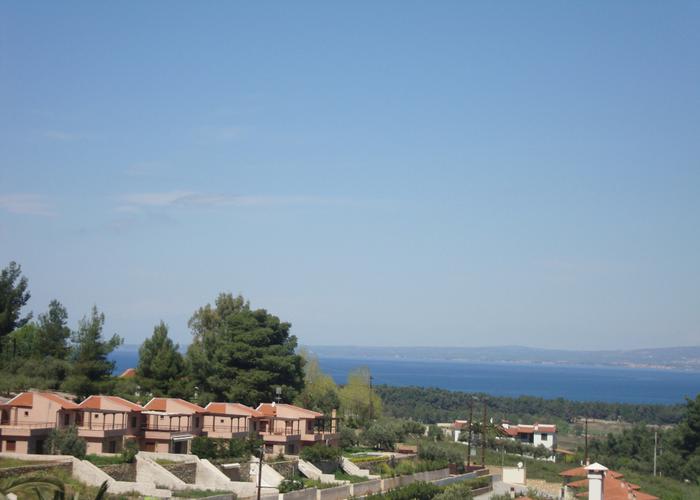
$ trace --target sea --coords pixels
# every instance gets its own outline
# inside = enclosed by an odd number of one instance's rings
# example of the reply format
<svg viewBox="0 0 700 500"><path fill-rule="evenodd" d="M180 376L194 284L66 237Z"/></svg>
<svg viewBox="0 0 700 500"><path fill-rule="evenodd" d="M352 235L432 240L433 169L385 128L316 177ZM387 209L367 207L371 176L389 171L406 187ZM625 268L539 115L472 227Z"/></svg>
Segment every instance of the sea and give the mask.
<svg viewBox="0 0 700 500"><path fill-rule="evenodd" d="M605 402L666 404L683 403L686 397L694 398L700 391L700 372L638 368L500 363L482 363L451 361L414 361L402 359L392 359L324 358L319 359L322 370L332 376L338 385L345 383L348 373L360 367L367 367L370 371L375 385L432 387L456 391L487 393L496 396L534 396L548 399L561 398L579 401L600 401ZM138 354L135 350L120 350L111 355L116 364L115 373L121 373L124 369L137 366Z"/></svg>

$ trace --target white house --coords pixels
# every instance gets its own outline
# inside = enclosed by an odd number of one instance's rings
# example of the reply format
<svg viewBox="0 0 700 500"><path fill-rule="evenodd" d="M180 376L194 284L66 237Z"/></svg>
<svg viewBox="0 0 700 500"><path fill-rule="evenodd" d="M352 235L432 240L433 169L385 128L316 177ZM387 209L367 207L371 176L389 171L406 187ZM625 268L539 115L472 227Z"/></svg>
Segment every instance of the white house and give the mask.
<svg viewBox="0 0 700 500"><path fill-rule="evenodd" d="M551 450L556 450L557 445L556 432L557 434L556 425L550 424L544 424L524 425L522 424L514 425L504 422L501 426L505 434L511 438L534 446L538 446L542 445Z"/></svg>

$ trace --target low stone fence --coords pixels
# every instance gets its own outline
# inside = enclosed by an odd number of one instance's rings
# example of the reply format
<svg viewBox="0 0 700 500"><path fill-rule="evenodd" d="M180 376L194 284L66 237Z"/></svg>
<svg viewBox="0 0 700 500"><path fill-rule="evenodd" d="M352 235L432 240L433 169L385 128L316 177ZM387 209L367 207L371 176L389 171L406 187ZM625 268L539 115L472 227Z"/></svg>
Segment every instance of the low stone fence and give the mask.
<svg viewBox="0 0 700 500"><path fill-rule="evenodd" d="M0 469L0 479L5 478L13 478L22 475L45 471L58 470L63 470L70 474L72 473L72 462L64 462L62 463L52 463L32 465L25 465L14 467Z"/></svg>
<svg viewBox="0 0 700 500"><path fill-rule="evenodd" d="M317 490L317 500L344 500L354 495L352 485L344 485L330 488L326 488Z"/></svg>

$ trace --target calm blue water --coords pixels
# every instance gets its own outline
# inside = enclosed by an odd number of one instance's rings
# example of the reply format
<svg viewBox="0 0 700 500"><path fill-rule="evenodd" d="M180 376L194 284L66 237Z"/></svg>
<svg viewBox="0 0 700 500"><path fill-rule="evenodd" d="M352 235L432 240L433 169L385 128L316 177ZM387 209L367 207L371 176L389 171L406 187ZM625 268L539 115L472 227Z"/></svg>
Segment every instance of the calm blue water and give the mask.
<svg viewBox="0 0 700 500"><path fill-rule="evenodd" d="M700 392L700 372L684 372L646 369L604 368L584 366L553 366L394 360L366 360L335 358L320 358L320 364L323 370L334 378L337 383L345 383L348 373L359 366L366 366L371 370L375 384L433 387L468 392L482 392L499 396L513 396L528 395L549 398L561 397L572 400L635 403L652 403L667 404L683 402L686 396L693 397ZM111 356L117 363L116 373L120 373L125 368L136 366L137 353L132 351L119 351Z"/></svg>

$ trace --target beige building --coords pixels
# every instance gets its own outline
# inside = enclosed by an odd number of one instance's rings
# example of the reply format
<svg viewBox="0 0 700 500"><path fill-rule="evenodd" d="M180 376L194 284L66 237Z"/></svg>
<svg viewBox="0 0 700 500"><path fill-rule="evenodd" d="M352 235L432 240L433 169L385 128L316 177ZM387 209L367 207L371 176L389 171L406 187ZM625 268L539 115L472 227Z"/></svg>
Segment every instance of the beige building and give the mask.
<svg viewBox="0 0 700 500"><path fill-rule="evenodd" d="M331 446L338 446L337 419L335 413L328 419L321 413L289 404L263 403L257 409L263 416L258 419L258 433L264 442L266 453L271 454L283 453L289 455L297 455L301 449L319 442Z"/></svg>
<svg viewBox="0 0 700 500"><path fill-rule="evenodd" d="M121 452L125 439L136 439L141 435L142 417L142 407L136 404L116 396L90 396L79 405L76 413L75 424L78 429L78 434L86 440L88 454L111 453Z"/></svg>
<svg viewBox="0 0 700 500"><path fill-rule="evenodd" d="M4 452L29 453L41 454L46 452L46 440L52 429L69 426L75 424L77 404L52 393L46 392L23 392L0 406L0 450Z"/></svg>
<svg viewBox="0 0 700 500"><path fill-rule="evenodd" d="M213 402L208 404L205 408L206 413L203 417L203 425L202 429L207 437L214 438L230 439L235 437L240 438L245 438L252 432L257 432L257 420L264 415L254 409L239 403L223 403Z"/></svg>
<svg viewBox="0 0 700 500"><path fill-rule="evenodd" d="M202 435L202 431L205 409L193 403L177 398L154 398L144 406L142 413L143 417L143 431L140 449L144 451L178 453L189 453L192 439L196 436Z"/></svg>

